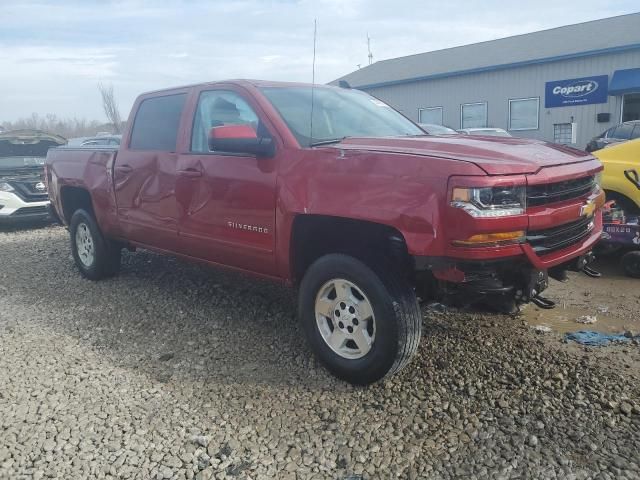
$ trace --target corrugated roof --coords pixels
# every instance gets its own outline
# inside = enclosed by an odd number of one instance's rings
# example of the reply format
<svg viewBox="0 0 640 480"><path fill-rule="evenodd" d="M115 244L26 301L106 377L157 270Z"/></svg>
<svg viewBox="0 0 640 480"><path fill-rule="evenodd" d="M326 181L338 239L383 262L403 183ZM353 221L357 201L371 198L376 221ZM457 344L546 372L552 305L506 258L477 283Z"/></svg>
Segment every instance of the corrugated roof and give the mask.
<svg viewBox="0 0 640 480"><path fill-rule="evenodd" d="M640 48L640 12L626 15L597 20L473 44L380 61L353 72L334 81L347 80L352 87L372 87L432 78L443 77L517 66L609 52Z"/></svg>

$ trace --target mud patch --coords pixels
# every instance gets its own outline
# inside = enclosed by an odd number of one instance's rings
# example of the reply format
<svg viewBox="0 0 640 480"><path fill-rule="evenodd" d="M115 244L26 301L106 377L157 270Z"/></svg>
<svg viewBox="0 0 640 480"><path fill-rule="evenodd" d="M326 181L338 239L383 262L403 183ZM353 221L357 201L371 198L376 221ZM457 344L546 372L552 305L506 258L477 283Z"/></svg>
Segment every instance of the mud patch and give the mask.
<svg viewBox="0 0 640 480"><path fill-rule="evenodd" d="M637 319L635 320L609 314L609 310L606 306L598 307L589 307L559 306L551 310L541 309L533 305L528 305L520 314L521 318L528 324L534 327L539 325L550 327L552 331L563 333L573 332L583 330L591 330L606 333L621 333L630 330L637 331L640 324ZM595 317L596 322L591 321Z"/></svg>

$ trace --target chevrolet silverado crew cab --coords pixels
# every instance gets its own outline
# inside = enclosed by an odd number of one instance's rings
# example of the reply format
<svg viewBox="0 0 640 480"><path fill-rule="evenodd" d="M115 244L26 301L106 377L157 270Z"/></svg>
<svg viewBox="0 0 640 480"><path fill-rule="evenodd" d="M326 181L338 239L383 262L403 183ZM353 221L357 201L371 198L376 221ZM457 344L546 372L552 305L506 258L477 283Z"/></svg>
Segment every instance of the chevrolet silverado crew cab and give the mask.
<svg viewBox="0 0 640 480"><path fill-rule="evenodd" d="M24 221L37 221L46 219L49 215L49 200L43 176L43 167L48 149L54 147L65 144L67 140L58 136L35 130L15 130L0 133L0 224Z"/></svg>
<svg viewBox="0 0 640 480"><path fill-rule="evenodd" d="M526 139L454 135L431 136L383 102L360 91L337 87L257 81L226 81L145 93L136 100L119 148L55 148L47 155L46 176L53 206L70 231L72 253L80 273L93 281L117 273L122 248L142 248L248 272L299 287L299 316L310 346L331 372L349 382L367 384L393 373L407 364L419 345L422 320L416 294L514 305L536 299L547 284L548 275L561 279L567 269L583 269L602 230L601 211L604 196L599 185L600 162L583 151Z"/></svg>

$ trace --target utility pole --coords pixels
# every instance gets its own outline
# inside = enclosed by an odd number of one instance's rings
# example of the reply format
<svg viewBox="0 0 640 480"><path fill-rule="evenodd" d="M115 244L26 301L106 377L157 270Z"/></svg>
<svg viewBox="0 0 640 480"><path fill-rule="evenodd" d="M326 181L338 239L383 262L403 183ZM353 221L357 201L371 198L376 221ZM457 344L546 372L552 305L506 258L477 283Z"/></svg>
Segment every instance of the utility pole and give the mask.
<svg viewBox="0 0 640 480"><path fill-rule="evenodd" d="M373 55L371 51L370 38L367 32L367 39L368 57L368 63L370 66L373 62Z"/></svg>

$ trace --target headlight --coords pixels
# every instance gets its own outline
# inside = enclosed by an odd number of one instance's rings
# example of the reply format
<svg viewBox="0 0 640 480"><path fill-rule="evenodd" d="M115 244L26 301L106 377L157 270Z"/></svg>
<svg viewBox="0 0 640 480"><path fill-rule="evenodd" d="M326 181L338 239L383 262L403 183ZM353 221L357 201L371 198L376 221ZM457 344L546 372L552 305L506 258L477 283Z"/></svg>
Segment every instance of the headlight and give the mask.
<svg viewBox="0 0 640 480"><path fill-rule="evenodd" d="M489 218L511 216L523 214L526 208L526 187L522 186L503 186L505 187L454 188L451 201L451 206L462 209L474 217L483 218Z"/></svg>
<svg viewBox="0 0 640 480"><path fill-rule="evenodd" d="M601 189L602 187L602 171L599 172L594 175L594 187L597 189Z"/></svg>
<svg viewBox="0 0 640 480"><path fill-rule="evenodd" d="M5 182L0 182L0 191L6 192L10 192L14 191L14 189L9 183Z"/></svg>

